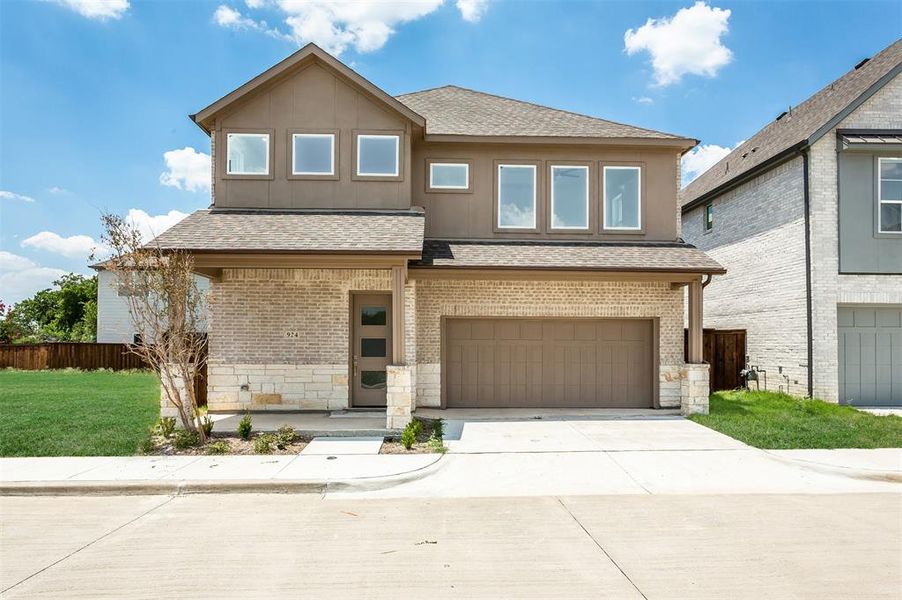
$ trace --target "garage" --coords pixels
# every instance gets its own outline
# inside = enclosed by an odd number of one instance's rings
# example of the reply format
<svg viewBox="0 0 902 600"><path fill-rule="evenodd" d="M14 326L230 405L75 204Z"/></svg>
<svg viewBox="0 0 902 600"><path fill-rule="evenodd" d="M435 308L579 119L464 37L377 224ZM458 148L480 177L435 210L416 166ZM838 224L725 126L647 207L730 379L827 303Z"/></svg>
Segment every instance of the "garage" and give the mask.
<svg viewBox="0 0 902 600"><path fill-rule="evenodd" d="M442 330L442 347L443 399L447 408L651 408L654 404L655 359L654 322L650 319L535 319L513 318L446 318Z"/></svg>
<svg viewBox="0 0 902 600"><path fill-rule="evenodd" d="M840 403L861 406L902 406L902 306L889 307L839 307L838 312L839 381Z"/></svg>

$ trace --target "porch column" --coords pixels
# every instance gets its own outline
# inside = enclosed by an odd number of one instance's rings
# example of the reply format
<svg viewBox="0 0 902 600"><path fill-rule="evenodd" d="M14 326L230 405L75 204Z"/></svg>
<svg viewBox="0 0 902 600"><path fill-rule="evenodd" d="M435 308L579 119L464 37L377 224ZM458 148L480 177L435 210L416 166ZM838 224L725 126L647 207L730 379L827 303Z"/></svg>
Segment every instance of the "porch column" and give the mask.
<svg viewBox="0 0 902 600"><path fill-rule="evenodd" d="M392 289L392 365L402 365L406 364L405 349L405 293L406 267L402 266L392 267L391 287Z"/></svg>
<svg viewBox="0 0 902 600"><path fill-rule="evenodd" d="M688 341L688 363L698 364L703 362L703 291L701 279L697 279L690 282L688 289L688 318L689 322Z"/></svg>

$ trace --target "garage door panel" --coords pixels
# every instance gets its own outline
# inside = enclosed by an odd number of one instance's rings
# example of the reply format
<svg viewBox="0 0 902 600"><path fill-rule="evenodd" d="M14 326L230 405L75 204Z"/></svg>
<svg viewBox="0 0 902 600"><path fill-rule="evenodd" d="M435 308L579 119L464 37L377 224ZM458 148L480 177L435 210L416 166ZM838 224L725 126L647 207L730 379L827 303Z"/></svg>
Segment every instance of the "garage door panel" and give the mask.
<svg viewBox="0 0 902 600"><path fill-rule="evenodd" d="M841 402L863 406L882 406L902 404L902 328L902 307L840 307L837 311L839 360L839 396Z"/></svg>
<svg viewBox="0 0 902 600"><path fill-rule="evenodd" d="M647 320L578 319L448 319L444 331L447 356L445 382L446 403L450 407L649 407L653 405L652 322Z"/></svg>

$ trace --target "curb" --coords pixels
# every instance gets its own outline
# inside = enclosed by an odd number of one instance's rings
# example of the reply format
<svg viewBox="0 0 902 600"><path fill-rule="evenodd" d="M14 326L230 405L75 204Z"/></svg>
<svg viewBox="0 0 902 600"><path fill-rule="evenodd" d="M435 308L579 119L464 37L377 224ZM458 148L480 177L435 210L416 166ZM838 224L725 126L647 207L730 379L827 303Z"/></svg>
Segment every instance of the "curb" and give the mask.
<svg viewBox="0 0 902 600"><path fill-rule="evenodd" d="M250 480L168 480L106 481L29 481L0 483L0 497L9 496L100 496L123 495L174 495L243 493L248 494L320 494L331 492L371 491L389 488L426 477L440 468L439 464L444 455L440 455L437 459L427 465L414 470L385 476L365 477L343 480L284 480L272 479Z"/></svg>
<svg viewBox="0 0 902 600"><path fill-rule="evenodd" d="M887 471L854 467L848 467L780 456L766 450L761 450L769 457L783 463L813 471L821 474L836 475L856 479L870 481L877 481L893 483L902 483L902 472L896 471Z"/></svg>

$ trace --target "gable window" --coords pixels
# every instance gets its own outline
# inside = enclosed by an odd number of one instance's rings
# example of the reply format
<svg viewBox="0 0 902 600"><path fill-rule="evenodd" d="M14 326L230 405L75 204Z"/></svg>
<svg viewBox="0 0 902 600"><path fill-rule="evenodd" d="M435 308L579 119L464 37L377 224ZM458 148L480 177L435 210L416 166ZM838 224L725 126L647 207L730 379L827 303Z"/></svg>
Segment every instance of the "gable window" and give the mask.
<svg viewBox="0 0 902 600"><path fill-rule="evenodd" d="M292 133L292 175L335 175L335 135L331 133Z"/></svg>
<svg viewBox="0 0 902 600"><path fill-rule="evenodd" d="M227 175L269 175L270 141L270 135L266 133L227 133Z"/></svg>
<svg viewBox="0 0 902 600"><path fill-rule="evenodd" d="M535 165L512 165L500 164L498 168L498 227L514 229L534 229L536 225L536 173L537 169Z"/></svg>
<svg viewBox="0 0 902 600"><path fill-rule="evenodd" d="M902 158L878 158L878 207L879 233L902 233Z"/></svg>
<svg viewBox="0 0 902 600"><path fill-rule="evenodd" d="M589 229L589 166L552 165L550 169L551 181L551 228L556 229Z"/></svg>
<svg viewBox="0 0 902 600"><path fill-rule="evenodd" d="M429 162L429 189L465 190L469 189L469 163L436 162Z"/></svg>
<svg viewBox="0 0 902 600"><path fill-rule="evenodd" d="M603 229L624 230L641 230L641 198L640 181L641 171L640 167L630 166L604 166L603 171L604 186L603 197L604 210L603 215Z"/></svg>
<svg viewBox="0 0 902 600"><path fill-rule="evenodd" d="M713 229L713 203L708 203L705 205L704 216L704 227L705 231L709 231Z"/></svg>
<svg viewBox="0 0 902 600"><path fill-rule="evenodd" d="M384 135L358 134L357 139L357 176L394 177L400 176L399 163L400 137L396 135Z"/></svg>

